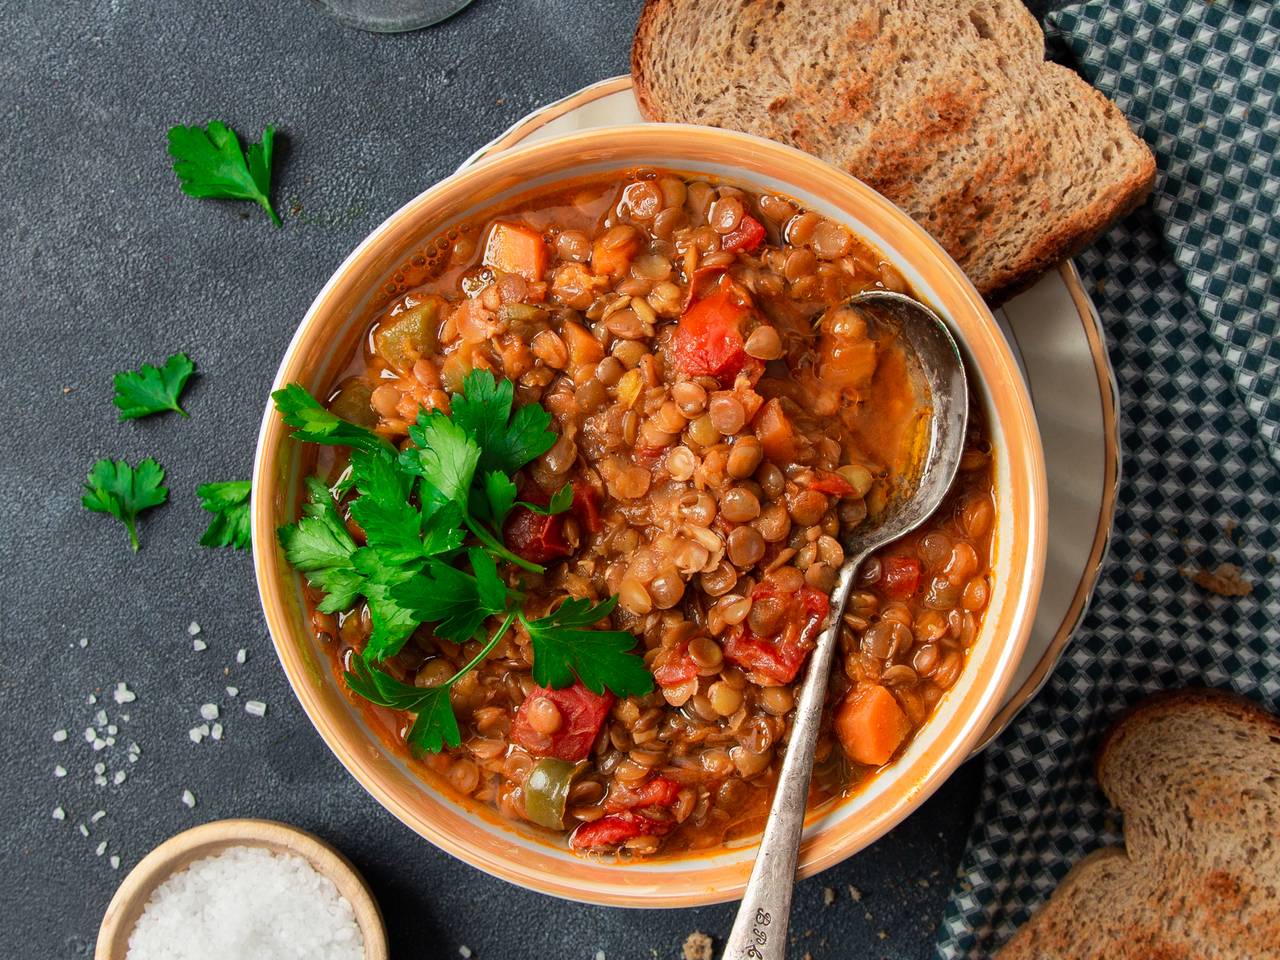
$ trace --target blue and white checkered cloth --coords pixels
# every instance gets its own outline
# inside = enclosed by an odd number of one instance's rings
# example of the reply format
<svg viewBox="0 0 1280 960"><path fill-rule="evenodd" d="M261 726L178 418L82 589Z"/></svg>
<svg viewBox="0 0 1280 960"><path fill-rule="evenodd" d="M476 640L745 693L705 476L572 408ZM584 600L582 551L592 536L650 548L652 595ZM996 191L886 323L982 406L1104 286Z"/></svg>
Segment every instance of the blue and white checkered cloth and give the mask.
<svg viewBox="0 0 1280 960"><path fill-rule="evenodd" d="M1044 690L987 752L984 795L935 949L939 960L989 955L1047 899L1070 866L1095 847L1123 842L1117 821L1096 784L1092 765L1099 738L1122 707L1150 691L1196 684L1231 688L1280 710L1280 574L1276 561L1280 508L1280 41L1280 5L1262 0L1104 0L1050 14L1049 33L1073 54L1083 75L1117 103L1158 157L1155 197L1077 259L1104 323L1120 387L1123 470L1114 540L1090 613ZM1192 583L1190 573L1235 563L1254 587L1243 599L1214 596Z"/></svg>

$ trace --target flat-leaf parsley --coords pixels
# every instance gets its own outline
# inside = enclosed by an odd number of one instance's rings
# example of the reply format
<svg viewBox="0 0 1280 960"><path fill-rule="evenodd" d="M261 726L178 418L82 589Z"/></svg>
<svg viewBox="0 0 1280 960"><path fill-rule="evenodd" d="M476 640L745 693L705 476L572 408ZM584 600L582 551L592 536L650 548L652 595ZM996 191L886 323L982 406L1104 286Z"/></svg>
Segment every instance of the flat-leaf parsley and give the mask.
<svg viewBox="0 0 1280 960"><path fill-rule="evenodd" d="M127 528L132 548L135 552L140 548L137 530L137 518L141 512L164 503L168 496L168 489L163 486L164 470L155 460L148 458L140 462L136 468L121 460L101 459L94 464L84 485L83 506L91 511L107 514L121 520Z"/></svg>
<svg viewBox="0 0 1280 960"><path fill-rule="evenodd" d="M180 395L194 370L194 365L184 352L169 357L161 368L145 363L136 371L124 371L116 373L113 379L115 394L112 403L120 409L119 420L135 419L165 411L174 411L187 418L187 413L179 404Z"/></svg>
<svg viewBox="0 0 1280 960"><path fill-rule="evenodd" d="M245 550L251 543L249 505L251 486L250 481L207 482L196 489L202 508L214 515L200 541L201 546L212 547L231 547Z"/></svg>
<svg viewBox="0 0 1280 960"><path fill-rule="evenodd" d="M502 522L518 501L514 473L555 444L550 415L536 403L514 409L511 381L498 382L488 370L473 370L451 401L451 413L422 409L408 432L413 445L399 452L377 433L336 416L295 383L273 394L278 409L298 440L352 448L349 470L333 490L315 476L307 481L309 499L298 522L279 528L278 538L287 560L324 594L317 608L322 612L341 613L363 598L373 627L365 647L345 677L352 691L376 704L417 714L406 740L417 751L434 752L461 741L448 689L487 656L517 623L531 638L534 654L533 677L541 685L560 688L578 681L599 694L607 689L622 697L652 691L653 677L634 649L637 639L629 632L596 628L615 610L616 596L601 603L569 596L552 612L535 620L525 617L521 570L542 574L545 568L511 552L502 541ZM399 652L414 631L425 623L439 641L481 645L470 661L440 686L421 688L401 683L376 665ZM573 489L567 483L544 505L522 504L539 513L557 513L571 508ZM359 546L338 509L340 502L365 536Z"/></svg>
<svg viewBox="0 0 1280 960"><path fill-rule="evenodd" d="M261 143L250 143L246 156L234 131L220 121L210 121L204 129L198 126L173 126L168 132L168 152L174 160L173 168L180 181L181 188L187 195L200 198L247 200L257 203L267 212L277 227L282 224L270 201L271 169L275 130L271 125L265 126Z"/></svg>

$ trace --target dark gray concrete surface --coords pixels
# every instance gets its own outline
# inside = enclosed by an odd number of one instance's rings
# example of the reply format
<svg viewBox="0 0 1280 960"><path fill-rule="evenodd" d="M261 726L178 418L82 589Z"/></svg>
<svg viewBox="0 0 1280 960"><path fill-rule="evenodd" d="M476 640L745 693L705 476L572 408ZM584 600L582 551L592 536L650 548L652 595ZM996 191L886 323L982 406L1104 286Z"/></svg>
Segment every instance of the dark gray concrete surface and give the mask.
<svg viewBox="0 0 1280 960"><path fill-rule="evenodd" d="M658 912L593 908L550 899L489 878L418 839L368 798L325 748L290 693L265 631L247 555L198 547L205 520L193 493L201 482L247 477L267 388L288 339L311 299L349 250L382 219L528 110L623 70L639 0L573 4L548 0L480 0L444 25L404 36L375 36L345 30L306 0L4 0L0 5L0 324L0 373L8 406L0 471L0 696L0 957L89 957L103 910L126 871L160 840L209 819L247 816L276 818L311 829L347 853L370 880L384 909L396 957L452 957L464 943L480 958L670 958L690 931L727 932L732 907ZM917 958L927 956L976 802L981 770L966 766L913 817L871 849L799 887L794 956ZM199 201L181 195L164 151L167 127L217 118L256 138L265 122L281 130L274 195L286 223L278 230L252 205ZM143 518L141 553L131 554L121 525L79 507L80 484L92 461L103 456L157 457L167 470L172 502ZM199 368L186 397L190 421L171 415L121 424L111 404L111 374L187 350ZM221 705L225 740L194 745L187 737L206 701ZM119 728L116 745L96 754L82 736L101 708ZM120 785L95 786L93 765L128 774ZM110 692L124 680L138 700L117 707ZM209 648L195 653L186 626L195 619ZM242 712L248 696L270 705L262 720ZM86 840L76 829L102 809ZM179 800L185 788L198 799L190 811ZM130 741L142 748L137 763L126 760ZM837 891L836 903L824 907L823 887Z"/></svg>

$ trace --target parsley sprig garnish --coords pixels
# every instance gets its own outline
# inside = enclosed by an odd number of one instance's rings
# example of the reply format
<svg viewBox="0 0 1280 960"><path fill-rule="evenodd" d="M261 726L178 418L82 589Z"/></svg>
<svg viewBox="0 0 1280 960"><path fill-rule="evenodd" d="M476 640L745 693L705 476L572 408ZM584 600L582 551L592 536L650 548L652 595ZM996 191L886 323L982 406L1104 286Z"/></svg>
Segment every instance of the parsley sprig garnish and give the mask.
<svg viewBox="0 0 1280 960"><path fill-rule="evenodd" d="M270 182L275 130L271 125L265 126L261 143L251 143L246 153L242 152L239 140L232 129L219 121L210 121L204 129L198 126L173 126L168 132L168 152L174 160L173 168L180 181L181 190L190 197L247 200L257 203L267 212L277 227L282 224L270 201Z"/></svg>
<svg viewBox="0 0 1280 960"><path fill-rule="evenodd" d="M185 353L178 353L169 357L161 368L145 363L136 371L124 371L116 373L113 379L115 392L113 403L120 411L119 420L135 419L165 411L174 411L188 418L187 412L179 404L180 396L195 367Z"/></svg>
<svg viewBox="0 0 1280 960"><path fill-rule="evenodd" d="M246 549L251 543L249 506L251 490L251 481L226 481L208 483L198 486L197 492L202 508L214 515L200 541L201 546L212 547L232 547L236 549Z"/></svg>
<svg viewBox="0 0 1280 960"><path fill-rule="evenodd" d="M135 467L122 460L100 459L92 466L84 485L83 506L93 512L108 514L123 522L128 532L132 549L136 553L139 548L137 517L144 511L164 503L168 496L168 489L163 485L164 470L154 459L146 458Z"/></svg>
<svg viewBox="0 0 1280 960"><path fill-rule="evenodd" d="M365 543L359 546L340 513L334 491L318 478L309 478L302 519L277 531L286 559L324 594L317 609L333 614L365 599L373 627L365 648L345 676L350 689L374 703L417 715L407 739L415 750L434 752L459 742L459 729L448 697L451 686L486 657L517 624L528 634L534 651L533 677L541 685L560 688L578 681L599 694L608 689L620 697L652 691L654 679L634 649L636 639L630 632L595 628L615 610L616 597L600 602L570 597L544 617L527 617L519 570L540 575L545 568L511 552L502 541L502 525L519 500L514 474L556 443L549 413L536 403L514 408L514 384L477 369L466 376L462 391L452 397L450 413L423 409L408 432L413 445L399 452L382 436L334 415L296 383L274 393L276 405L298 440L352 448L349 475L337 489L345 496L354 487L348 514L364 533ZM420 688L399 682L376 665L399 652L414 631L427 623L436 637L452 643L483 642L480 651L451 678L438 687ZM569 509L573 490L567 483L546 506L522 504L544 515Z"/></svg>

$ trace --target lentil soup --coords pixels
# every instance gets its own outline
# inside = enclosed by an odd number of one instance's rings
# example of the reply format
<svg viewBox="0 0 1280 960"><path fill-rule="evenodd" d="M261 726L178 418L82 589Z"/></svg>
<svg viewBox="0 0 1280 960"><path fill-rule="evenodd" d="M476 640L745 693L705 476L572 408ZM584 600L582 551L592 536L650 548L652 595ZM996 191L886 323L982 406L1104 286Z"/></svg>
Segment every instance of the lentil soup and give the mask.
<svg viewBox="0 0 1280 960"><path fill-rule="evenodd" d="M403 447L420 408L447 411L468 372L481 367L514 383L516 404L540 403L559 439L518 475L521 501L546 505L556 491L571 484L572 507L551 517L517 505L502 528L506 546L547 573L504 572L543 611L567 597L618 598L611 625L632 633L657 686L650 694L619 699L575 684L555 691L533 681L531 638L519 626L450 689L462 745L414 757L459 794L493 806L507 818L556 831L575 851L636 857L716 847L759 832L776 777L802 667L826 618L829 592L843 557L841 535L875 519L916 469L928 409L907 358L889 330L872 330L852 311L823 312L865 288L912 291L880 254L844 227L779 196L674 172L642 170L559 186L460 224L407 260L381 292L360 350L327 401L331 410ZM948 498L928 524L868 560L846 612L817 750L810 805L845 796L901 753L963 668L989 598L995 484L981 405L973 403L962 469ZM422 626L382 669L404 683L426 688L445 682L483 650L483 642L447 643ZM362 651L372 629L367 605L334 613L311 612L314 630L340 672ZM357 700L377 729L405 755L410 716ZM337 486L348 466L341 447L315 450L317 471ZM360 527L344 512L347 528L359 540Z"/></svg>

